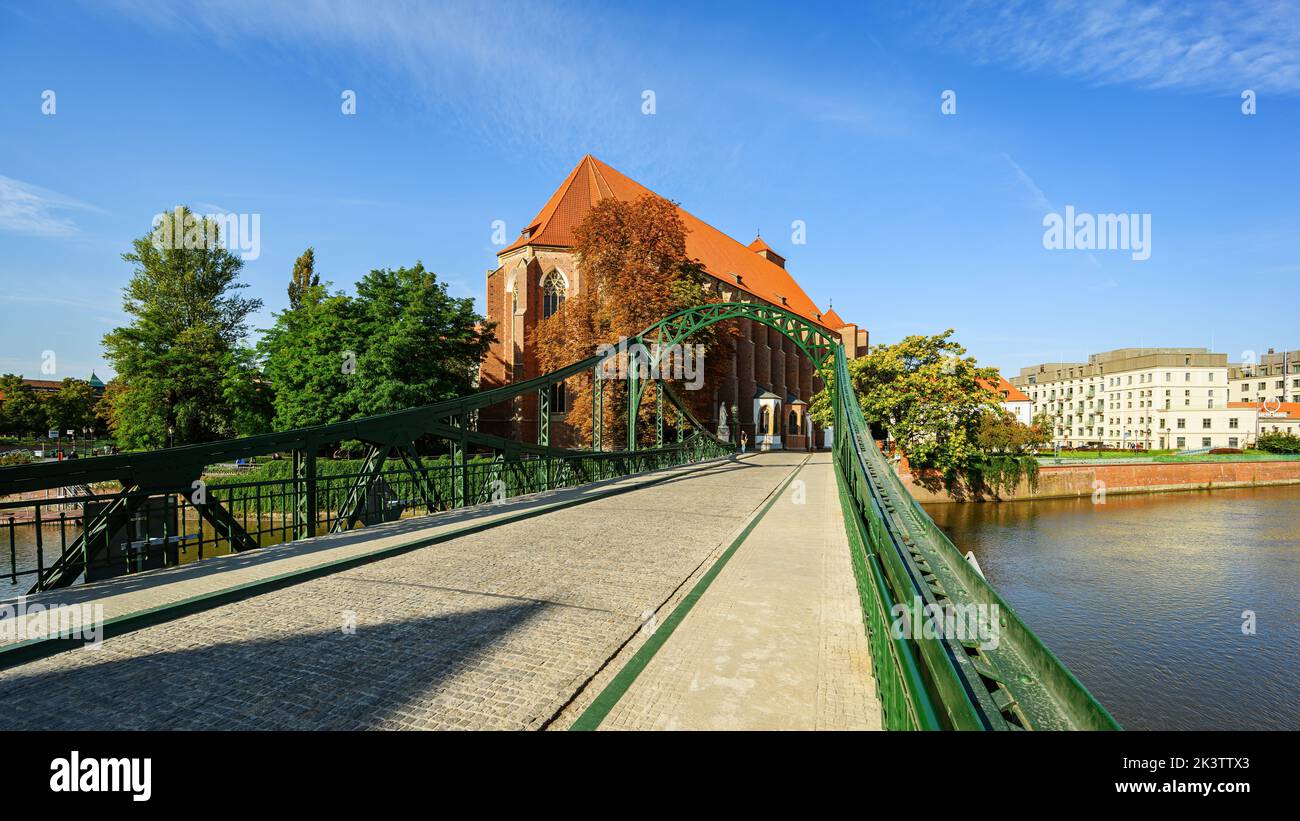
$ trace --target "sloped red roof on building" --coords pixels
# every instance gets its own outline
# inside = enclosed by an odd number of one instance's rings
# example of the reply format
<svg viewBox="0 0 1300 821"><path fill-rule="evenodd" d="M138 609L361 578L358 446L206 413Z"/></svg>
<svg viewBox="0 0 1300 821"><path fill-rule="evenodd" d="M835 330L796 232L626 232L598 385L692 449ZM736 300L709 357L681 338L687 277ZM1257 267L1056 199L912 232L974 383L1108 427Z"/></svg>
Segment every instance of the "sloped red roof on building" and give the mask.
<svg viewBox="0 0 1300 821"><path fill-rule="evenodd" d="M823 315L823 323L828 326L837 330L848 324L832 308Z"/></svg>
<svg viewBox="0 0 1300 821"><path fill-rule="evenodd" d="M981 385L997 393L1003 397L1003 401L1012 402L1027 402L1032 401L1029 397L999 374L996 386L991 381L979 379Z"/></svg>
<svg viewBox="0 0 1300 821"><path fill-rule="evenodd" d="M824 327L832 327L820 318L821 311L784 268L762 257L752 245L747 247L678 206L678 211L686 228L686 249L688 256L702 263L709 274L720 281L756 296L771 304L787 308L803 317ZM582 159L516 241L498 254L502 254L526 245L574 247L574 233L591 207L607 196L630 202L648 194L658 195L588 154Z"/></svg>
<svg viewBox="0 0 1300 821"><path fill-rule="evenodd" d="M1228 402L1228 408L1254 408L1262 413L1279 412L1291 419L1300 419L1300 403L1292 402L1273 403L1247 402ZM1276 404L1276 410L1273 409Z"/></svg>

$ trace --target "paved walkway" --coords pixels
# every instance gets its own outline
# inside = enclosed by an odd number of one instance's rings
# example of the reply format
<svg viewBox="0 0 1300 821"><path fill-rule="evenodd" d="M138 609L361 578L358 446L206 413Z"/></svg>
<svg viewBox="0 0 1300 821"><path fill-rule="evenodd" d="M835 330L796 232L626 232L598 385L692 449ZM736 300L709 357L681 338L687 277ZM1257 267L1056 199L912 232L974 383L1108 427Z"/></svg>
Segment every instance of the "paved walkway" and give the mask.
<svg viewBox="0 0 1300 821"><path fill-rule="evenodd" d="M429 728L564 729L736 540L804 460L802 455L774 453L621 480L629 491L607 496L588 488L514 502L502 509L417 519L44 595L43 602L109 602L118 616L223 589L235 580L253 581L434 536L494 516L494 526L284 586L108 638L100 646L68 651L0 670L0 729L316 729ZM672 711L678 726L707 726L697 717L714 708L727 726L867 726L860 716L871 673L852 638L862 633L846 550L837 557L823 520L840 521L832 476L822 460L806 474L807 505L777 500L726 566L698 615L699 632L683 632L715 656L723 627L707 627L708 614L730 612L746 632L775 634L764 657L756 634L737 645L735 669L715 665L703 691L683 694ZM740 711L737 699L698 700L727 677L751 680L752 712ZM650 669L640 688L665 680L691 663L686 645L665 648L663 672ZM797 543L813 535L809 548L792 550L784 570L769 546L784 539ZM576 499L590 499L522 520L500 519L508 514ZM650 710L643 725L633 724L631 711L610 726L670 726ZM796 697L807 702L808 682L814 682L813 706L794 706ZM786 725L771 718L778 708L791 712ZM843 679L848 666L861 676L856 685ZM643 705L639 688L624 709Z"/></svg>
<svg viewBox="0 0 1300 821"><path fill-rule="evenodd" d="M276 580L399 551L409 547L455 538L503 523L545 515L576 504L683 478L702 470L719 470L718 464L703 463L682 466L601 481L582 486L529 495L428 516L418 516L349 531L279 544L241 553L215 557L170 568L65 588L24 597L27 605L102 605L105 620L111 622L197 600L213 597ZM21 642L18 636L36 637L43 633L48 622L42 615L30 615L21 629L7 624L8 615L0 618L0 652ZM0 604L16 602L19 597L16 587Z"/></svg>
<svg viewBox="0 0 1300 821"><path fill-rule="evenodd" d="M816 453L787 487L601 724L601 729L881 729L880 711L830 455Z"/></svg>

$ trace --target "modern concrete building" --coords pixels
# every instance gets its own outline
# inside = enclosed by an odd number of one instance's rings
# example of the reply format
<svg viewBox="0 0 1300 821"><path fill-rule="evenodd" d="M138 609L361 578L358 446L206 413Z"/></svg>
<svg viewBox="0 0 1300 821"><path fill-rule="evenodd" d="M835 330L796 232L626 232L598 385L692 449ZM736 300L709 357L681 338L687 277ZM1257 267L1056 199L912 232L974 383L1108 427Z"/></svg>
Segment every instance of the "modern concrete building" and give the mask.
<svg viewBox="0 0 1300 821"><path fill-rule="evenodd" d="M1229 368L1226 355L1203 348L1124 348L1090 355L1086 363L1045 363L1024 368L1009 381L1031 398L1034 416L1046 411L1053 419L1053 443L1066 447L1090 445L1121 449L1195 449L1221 447L1245 447L1254 442L1258 412L1252 407L1230 407Z"/></svg>
<svg viewBox="0 0 1300 821"><path fill-rule="evenodd" d="M1300 403L1300 350L1277 352L1271 348L1255 362L1229 365L1229 393L1231 401L1249 403Z"/></svg>

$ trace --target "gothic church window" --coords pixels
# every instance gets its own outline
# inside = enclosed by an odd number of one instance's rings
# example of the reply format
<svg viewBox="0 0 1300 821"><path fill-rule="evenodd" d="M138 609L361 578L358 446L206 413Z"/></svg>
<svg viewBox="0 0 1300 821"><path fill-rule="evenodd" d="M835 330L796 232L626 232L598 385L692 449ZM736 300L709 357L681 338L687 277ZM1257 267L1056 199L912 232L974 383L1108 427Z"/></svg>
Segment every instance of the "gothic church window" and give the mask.
<svg viewBox="0 0 1300 821"><path fill-rule="evenodd" d="M566 296L565 282L562 276L558 271L554 270L548 274L543 283L543 317L548 318L557 312L564 303Z"/></svg>

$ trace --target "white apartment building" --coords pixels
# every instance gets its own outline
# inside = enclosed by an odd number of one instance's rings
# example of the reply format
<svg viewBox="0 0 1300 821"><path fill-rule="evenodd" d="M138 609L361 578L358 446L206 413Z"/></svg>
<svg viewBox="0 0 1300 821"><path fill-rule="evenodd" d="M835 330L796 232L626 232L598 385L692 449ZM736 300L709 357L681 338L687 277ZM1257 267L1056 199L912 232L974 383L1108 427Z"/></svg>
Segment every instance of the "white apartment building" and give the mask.
<svg viewBox="0 0 1300 821"><path fill-rule="evenodd" d="M1046 412L1052 419L1054 444L1069 448L1090 445L1119 449L1172 449L1189 450L1220 447L1246 448L1254 443L1258 411L1252 407L1229 407L1229 370L1226 354L1214 354L1203 348L1126 348L1090 355L1087 363L1046 363L1025 368L1009 381L1031 398L1034 417Z"/></svg>
<svg viewBox="0 0 1300 821"><path fill-rule="evenodd" d="M1300 351L1276 352L1271 348L1260 357L1258 363L1243 363L1229 366L1229 389L1230 401L1257 403L1300 403Z"/></svg>

